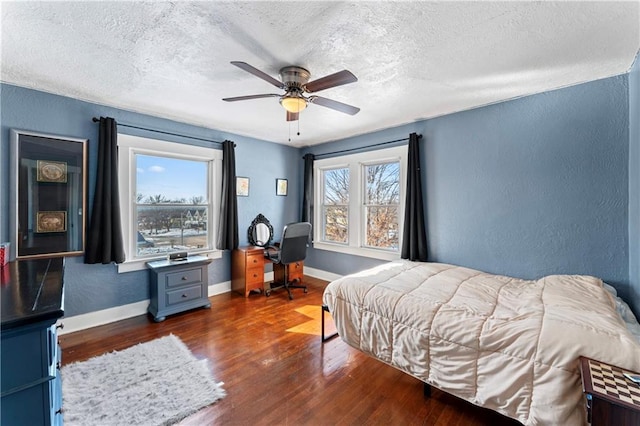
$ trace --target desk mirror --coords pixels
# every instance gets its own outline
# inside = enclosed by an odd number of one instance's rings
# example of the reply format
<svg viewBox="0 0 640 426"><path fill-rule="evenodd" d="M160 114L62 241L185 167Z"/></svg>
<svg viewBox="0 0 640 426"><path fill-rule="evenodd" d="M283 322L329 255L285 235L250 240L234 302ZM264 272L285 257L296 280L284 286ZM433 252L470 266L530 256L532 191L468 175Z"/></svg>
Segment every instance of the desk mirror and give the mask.
<svg viewBox="0 0 640 426"><path fill-rule="evenodd" d="M269 245L273 237L273 228L268 219L261 214L258 214L251 224L248 229L248 240L251 245L262 247L265 247Z"/></svg>

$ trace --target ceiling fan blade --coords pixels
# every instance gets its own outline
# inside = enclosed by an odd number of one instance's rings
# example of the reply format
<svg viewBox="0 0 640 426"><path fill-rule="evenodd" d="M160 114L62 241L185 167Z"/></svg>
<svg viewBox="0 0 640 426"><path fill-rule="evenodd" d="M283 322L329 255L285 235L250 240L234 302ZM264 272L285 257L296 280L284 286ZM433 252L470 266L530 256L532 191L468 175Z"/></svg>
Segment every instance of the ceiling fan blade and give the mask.
<svg viewBox="0 0 640 426"><path fill-rule="evenodd" d="M356 76L347 70L343 70L338 72L321 78L308 83L305 86L307 92L311 93L316 92L330 88L358 81Z"/></svg>
<svg viewBox="0 0 640 426"><path fill-rule="evenodd" d="M286 111L286 121L290 122L291 121L297 121L299 118L299 113Z"/></svg>
<svg viewBox="0 0 640 426"><path fill-rule="evenodd" d="M339 111L350 115L354 115L358 113L361 109L356 107L323 97L315 96L309 97L309 101L315 104L319 105Z"/></svg>
<svg viewBox="0 0 640 426"><path fill-rule="evenodd" d="M233 97L228 98L224 98L221 100L229 102L238 101L255 99L271 97L279 97L282 95L274 94L261 94L257 95L252 95Z"/></svg>
<svg viewBox="0 0 640 426"><path fill-rule="evenodd" d="M264 80L277 87L282 89L285 87L282 82L274 78L252 66L244 62L238 61L231 61L231 65L232 64Z"/></svg>

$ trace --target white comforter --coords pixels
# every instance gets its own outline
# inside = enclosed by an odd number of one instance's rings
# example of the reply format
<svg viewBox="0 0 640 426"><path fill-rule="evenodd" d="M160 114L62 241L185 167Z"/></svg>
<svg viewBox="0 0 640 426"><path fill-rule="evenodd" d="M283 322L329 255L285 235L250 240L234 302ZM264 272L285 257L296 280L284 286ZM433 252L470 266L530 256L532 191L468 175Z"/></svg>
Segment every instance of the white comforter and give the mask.
<svg viewBox="0 0 640 426"><path fill-rule="evenodd" d="M327 286L323 298L335 321L340 337L350 345L429 384L478 405L498 411L527 425L579 425L587 423L577 359L581 355L640 372L640 347L616 312L614 299L603 287L602 280L588 276L556 275L530 281L495 275L446 264L397 261L338 279Z"/></svg>

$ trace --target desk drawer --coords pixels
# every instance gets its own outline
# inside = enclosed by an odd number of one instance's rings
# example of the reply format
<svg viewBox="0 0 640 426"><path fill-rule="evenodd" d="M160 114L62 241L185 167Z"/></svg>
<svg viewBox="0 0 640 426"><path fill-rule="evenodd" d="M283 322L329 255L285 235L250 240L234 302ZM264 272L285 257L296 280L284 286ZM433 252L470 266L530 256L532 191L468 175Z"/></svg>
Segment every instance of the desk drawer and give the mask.
<svg viewBox="0 0 640 426"><path fill-rule="evenodd" d="M256 254L248 254L246 258L246 267L247 269L256 268L263 268L264 262L264 257L261 251L260 253Z"/></svg>
<svg viewBox="0 0 640 426"><path fill-rule="evenodd" d="M166 296L167 306L173 305L186 302L191 300L198 299L202 297L202 285L195 285L197 286L188 287L183 289L166 292Z"/></svg>
<svg viewBox="0 0 640 426"><path fill-rule="evenodd" d="M173 273L166 273L166 284L167 288L182 286L194 283L202 283L202 268L196 268L192 269L189 269Z"/></svg>
<svg viewBox="0 0 640 426"><path fill-rule="evenodd" d="M291 280L298 279L302 282L303 274L303 263L304 262L300 261L288 265L289 269L288 271L289 279Z"/></svg>
<svg viewBox="0 0 640 426"><path fill-rule="evenodd" d="M246 272L246 285L248 286L251 284L264 284L264 269L262 265L257 268L248 268Z"/></svg>

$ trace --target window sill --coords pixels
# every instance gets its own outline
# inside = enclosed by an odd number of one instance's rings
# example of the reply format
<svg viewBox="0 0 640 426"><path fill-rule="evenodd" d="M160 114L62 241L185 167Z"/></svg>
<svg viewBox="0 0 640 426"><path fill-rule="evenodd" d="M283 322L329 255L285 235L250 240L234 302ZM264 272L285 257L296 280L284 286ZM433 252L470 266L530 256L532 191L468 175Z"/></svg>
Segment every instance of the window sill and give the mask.
<svg viewBox="0 0 640 426"><path fill-rule="evenodd" d="M378 250L369 248L355 247L348 246L323 242L313 242L313 248L323 250L336 252L346 254L391 261L400 259L400 252L393 252L382 250Z"/></svg>
<svg viewBox="0 0 640 426"><path fill-rule="evenodd" d="M159 256L141 259L137 259L125 262L117 265L118 269L118 273L124 273L143 270L147 269L147 262L166 259L168 257L166 256ZM206 252L190 253L190 255L200 255L205 256L211 259L220 259L222 256L222 250L214 250L216 251Z"/></svg>

